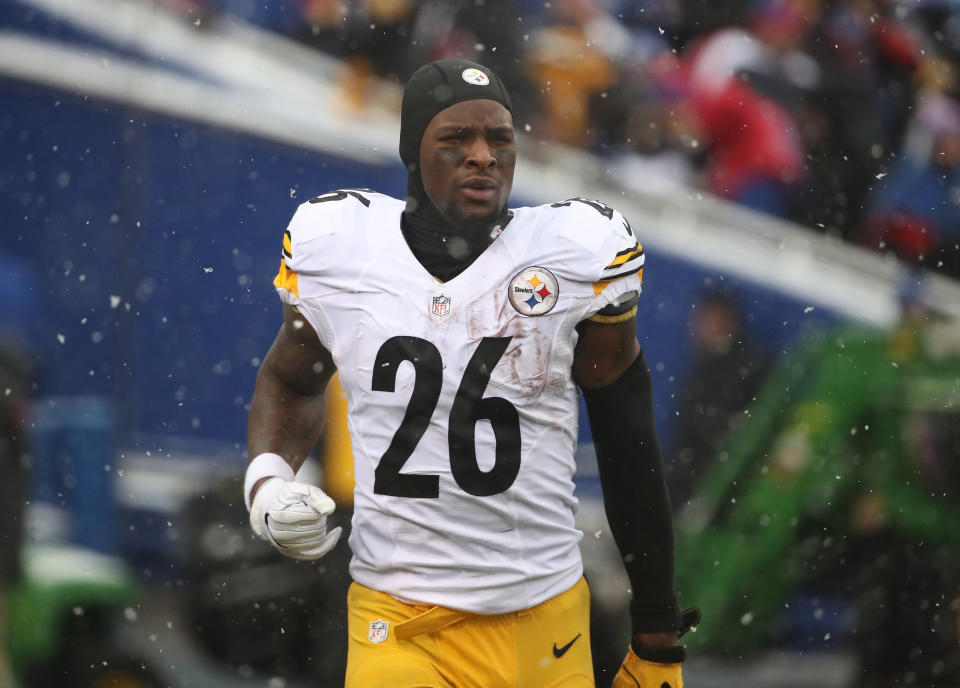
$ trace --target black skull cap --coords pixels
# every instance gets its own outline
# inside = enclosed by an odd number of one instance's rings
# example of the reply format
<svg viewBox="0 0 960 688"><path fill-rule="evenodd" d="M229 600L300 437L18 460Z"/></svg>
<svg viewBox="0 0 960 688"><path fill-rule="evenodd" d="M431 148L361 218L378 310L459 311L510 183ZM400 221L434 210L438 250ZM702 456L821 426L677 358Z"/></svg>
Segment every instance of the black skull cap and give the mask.
<svg viewBox="0 0 960 688"><path fill-rule="evenodd" d="M489 99L500 103L512 112L512 105L508 92L499 77L489 68L467 59L453 58L430 62L420 67L407 82L402 98L399 154L404 164L411 173L419 167L419 148L423 134L430 121L441 111L460 102L476 99Z"/></svg>

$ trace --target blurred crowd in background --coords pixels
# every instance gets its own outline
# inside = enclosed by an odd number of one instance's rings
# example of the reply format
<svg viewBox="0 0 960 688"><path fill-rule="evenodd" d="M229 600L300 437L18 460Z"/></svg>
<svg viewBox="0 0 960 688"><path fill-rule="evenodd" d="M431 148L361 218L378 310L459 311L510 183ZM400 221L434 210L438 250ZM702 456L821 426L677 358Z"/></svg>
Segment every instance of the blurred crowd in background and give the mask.
<svg viewBox="0 0 960 688"><path fill-rule="evenodd" d="M299 0L299 25L290 32L295 39L342 60L341 82L344 104L359 109L382 97L377 78L403 82L423 61L460 56L480 61L500 73L514 98L516 124L534 137L592 151L605 158L611 182L629 191L695 187L754 209L956 276L960 275L960 83L960 20L952 0L732 0L720 3L684 0ZM216 0L161 0L190 16L209 15L217 10Z"/></svg>

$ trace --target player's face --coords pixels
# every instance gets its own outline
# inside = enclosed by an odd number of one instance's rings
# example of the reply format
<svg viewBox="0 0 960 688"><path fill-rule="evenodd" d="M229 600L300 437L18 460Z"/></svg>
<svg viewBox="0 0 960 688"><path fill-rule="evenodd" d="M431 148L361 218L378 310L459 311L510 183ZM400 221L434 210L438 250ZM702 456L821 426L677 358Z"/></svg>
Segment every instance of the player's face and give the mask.
<svg viewBox="0 0 960 688"><path fill-rule="evenodd" d="M511 113L501 103L491 100L480 99L460 102L441 111L430 121L421 140L420 151L421 175L425 191L433 203L448 220L454 222L491 220L506 205L512 186L516 157L516 147Z"/></svg>

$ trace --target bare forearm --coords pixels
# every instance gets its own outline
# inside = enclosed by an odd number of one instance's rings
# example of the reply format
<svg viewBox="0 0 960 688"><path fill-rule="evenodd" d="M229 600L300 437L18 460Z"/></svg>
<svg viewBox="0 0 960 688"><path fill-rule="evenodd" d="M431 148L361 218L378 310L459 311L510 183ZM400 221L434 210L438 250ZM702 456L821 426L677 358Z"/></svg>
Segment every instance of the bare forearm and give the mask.
<svg viewBox="0 0 960 688"><path fill-rule="evenodd" d="M316 444L321 434L324 411L324 397L322 393L306 395L293 390L276 377L265 364L259 371L248 418L248 453L251 458L266 452L277 453L290 463L295 472L299 469L307 455Z"/></svg>

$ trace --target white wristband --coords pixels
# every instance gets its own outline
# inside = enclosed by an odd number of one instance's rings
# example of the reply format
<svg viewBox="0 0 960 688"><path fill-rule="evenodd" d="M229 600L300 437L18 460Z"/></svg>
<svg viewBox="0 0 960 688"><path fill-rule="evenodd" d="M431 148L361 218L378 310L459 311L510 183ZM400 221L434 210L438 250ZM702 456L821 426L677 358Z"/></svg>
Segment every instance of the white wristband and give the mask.
<svg viewBox="0 0 960 688"><path fill-rule="evenodd" d="M295 473L291 466L280 456L274 453L262 453L253 459L247 467L244 482L244 501L249 512L251 505L251 492L256 483L263 478L272 477L278 477L291 482L295 479Z"/></svg>

